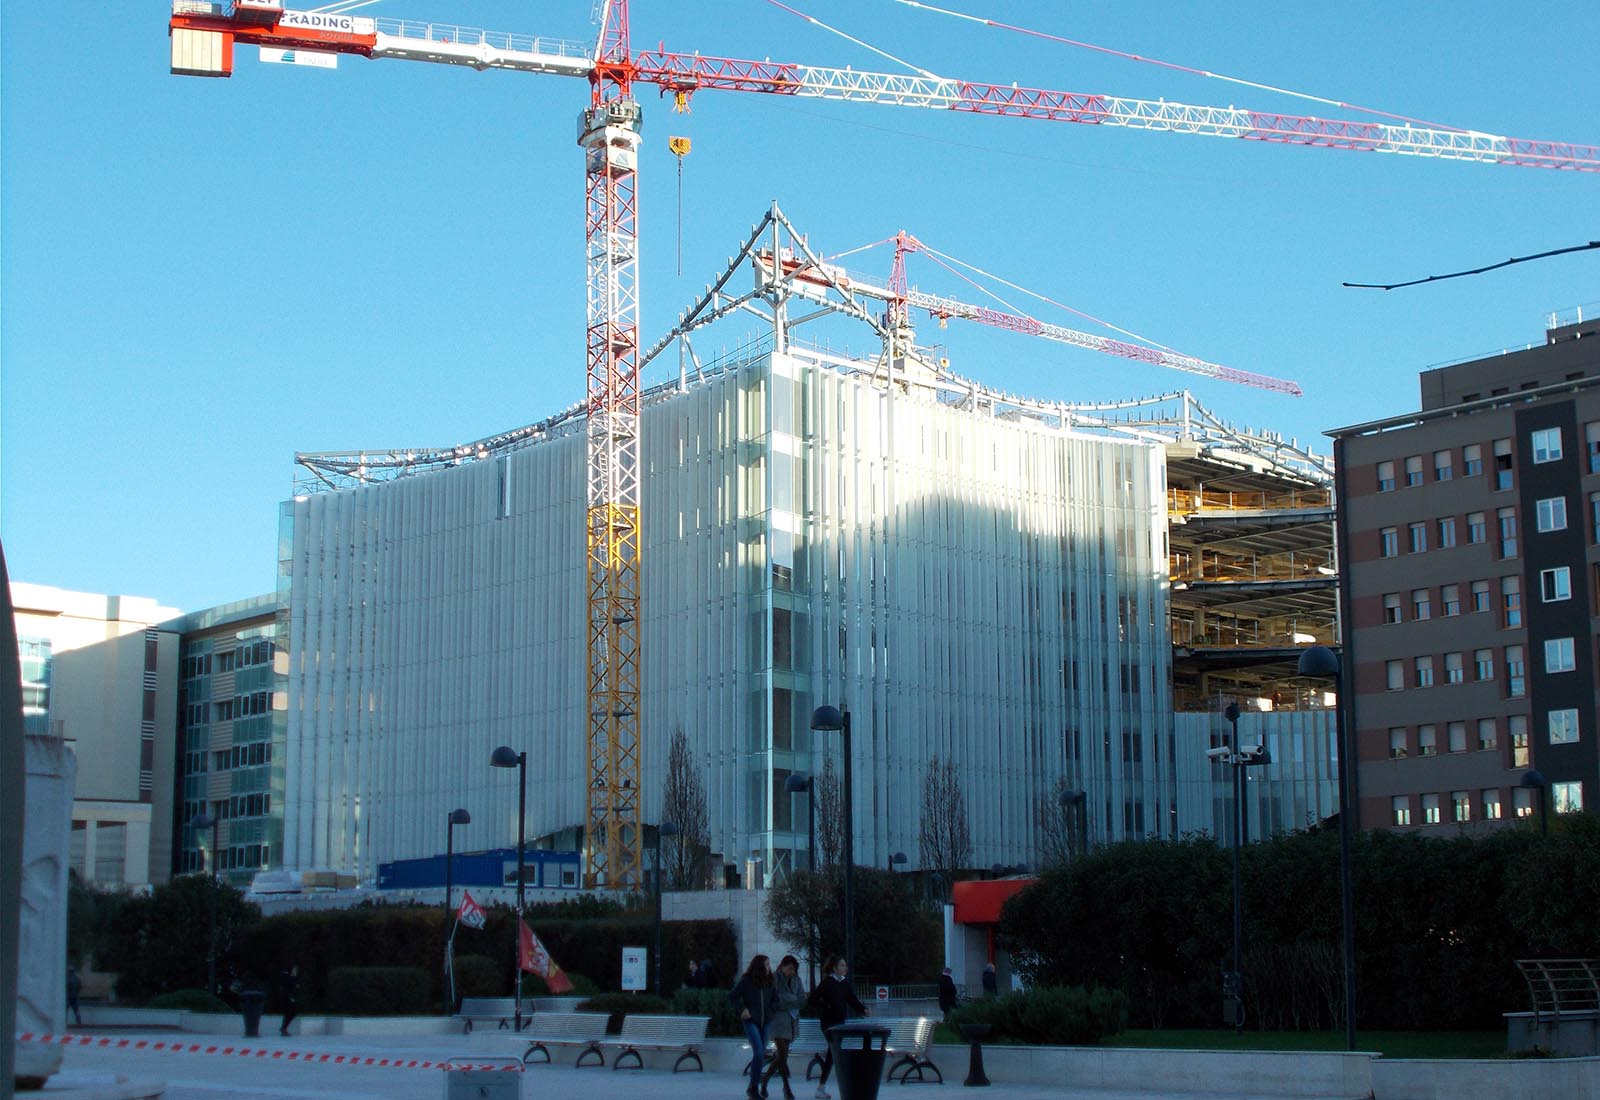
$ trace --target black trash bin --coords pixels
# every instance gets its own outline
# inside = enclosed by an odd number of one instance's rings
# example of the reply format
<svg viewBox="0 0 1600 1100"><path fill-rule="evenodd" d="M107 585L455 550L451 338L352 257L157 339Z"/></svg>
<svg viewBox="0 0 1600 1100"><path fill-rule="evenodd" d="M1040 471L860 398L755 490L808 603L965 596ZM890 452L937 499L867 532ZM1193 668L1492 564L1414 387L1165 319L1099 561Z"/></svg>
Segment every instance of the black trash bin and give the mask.
<svg viewBox="0 0 1600 1100"><path fill-rule="evenodd" d="M245 1023L244 1038L259 1038L259 1026L266 998L265 992L257 990L245 990L239 993L240 1007Z"/></svg>
<svg viewBox="0 0 1600 1100"><path fill-rule="evenodd" d="M828 1038L834 1061L834 1077L841 1100L875 1100L878 1094L887 1053L886 1046L890 1033L888 1026L862 1021L854 1021L828 1028Z"/></svg>

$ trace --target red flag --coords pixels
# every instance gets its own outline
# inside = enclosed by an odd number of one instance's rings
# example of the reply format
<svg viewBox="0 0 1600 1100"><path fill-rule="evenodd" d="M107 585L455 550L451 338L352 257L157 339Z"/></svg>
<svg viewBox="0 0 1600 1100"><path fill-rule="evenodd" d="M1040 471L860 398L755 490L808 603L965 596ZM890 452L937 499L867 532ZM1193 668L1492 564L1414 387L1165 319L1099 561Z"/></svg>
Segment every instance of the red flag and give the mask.
<svg viewBox="0 0 1600 1100"><path fill-rule="evenodd" d="M483 929L486 921L486 913L483 907L474 900L467 891L463 890L462 900L457 911L457 916L461 923L475 929Z"/></svg>
<svg viewBox="0 0 1600 1100"><path fill-rule="evenodd" d="M573 987L563 970L554 961L537 936L525 922L519 922L519 966L523 971L533 973L542 978L552 994L559 995L571 991Z"/></svg>

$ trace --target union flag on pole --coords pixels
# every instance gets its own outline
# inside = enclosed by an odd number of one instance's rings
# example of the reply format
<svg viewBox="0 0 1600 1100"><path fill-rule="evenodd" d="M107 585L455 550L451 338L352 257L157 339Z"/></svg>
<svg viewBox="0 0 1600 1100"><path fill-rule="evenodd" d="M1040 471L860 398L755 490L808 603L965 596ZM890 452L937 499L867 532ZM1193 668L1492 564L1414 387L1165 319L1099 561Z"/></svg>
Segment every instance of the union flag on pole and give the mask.
<svg viewBox="0 0 1600 1100"><path fill-rule="evenodd" d="M486 921L486 913L483 907L473 899L467 891L463 890L462 900L457 911L457 917L460 922L474 929L483 929Z"/></svg>
<svg viewBox="0 0 1600 1100"><path fill-rule="evenodd" d="M560 995L571 991L573 987L563 970L553 960L538 937L525 922L519 922L519 965L522 971L533 973L544 980L551 994Z"/></svg>

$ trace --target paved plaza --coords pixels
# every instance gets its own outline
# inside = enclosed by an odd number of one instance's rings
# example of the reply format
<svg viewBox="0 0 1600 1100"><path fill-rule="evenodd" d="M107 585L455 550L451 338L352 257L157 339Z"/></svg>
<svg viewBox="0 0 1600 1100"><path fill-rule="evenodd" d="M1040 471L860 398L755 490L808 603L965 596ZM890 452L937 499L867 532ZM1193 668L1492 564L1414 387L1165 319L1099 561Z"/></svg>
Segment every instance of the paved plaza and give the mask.
<svg viewBox="0 0 1600 1100"><path fill-rule="evenodd" d="M284 1061L286 1054L442 1061L458 1057L483 1062L495 1054L478 1038L431 1035L408 1038L356 1036L267 1036L254 1040L115 1029L99 1033L112 1042L193 1044L251 1049L250 1055L83 1046L75 1040L96 1033L76 1030L65 1052L63 1072L40 1097L44 1100L64 1086L71 1100L119 1100L151 1093L111 1087L118 1075L132 1083L164 1083L166 1100L468 1100L468 1096L448 1097L442 1070ZM658 1068L634 1071L594 1067L577 1069L559 1064L532 1066L518 1077L522 1100L701 1100L708 1097L738 1100L744 1095L743 1078L730 1071L673 1074ZM1182 1096L1169 1090L1132 1092L1059 1086L995 1084L984 1090L966 1090L960 1083L967 1069L963 1058L960 1065L945 1064L946 1084L883 1085L881 1096L909 1100L917 1093L960 1093L996 1100L1124 1100ZM800 1098L812 1097L815 1083L795 1090ZM503 1100L498 1093L485 1100Z"/></svg>

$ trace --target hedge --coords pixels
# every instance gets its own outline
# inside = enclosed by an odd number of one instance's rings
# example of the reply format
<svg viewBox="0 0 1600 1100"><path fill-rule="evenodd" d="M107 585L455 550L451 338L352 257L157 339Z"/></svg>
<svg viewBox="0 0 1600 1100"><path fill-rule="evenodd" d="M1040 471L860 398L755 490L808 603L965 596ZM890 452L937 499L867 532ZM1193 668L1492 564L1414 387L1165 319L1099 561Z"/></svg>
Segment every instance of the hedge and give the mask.
<svg viewBox="0 0 1600 1100"><path fill-rule="evenodd" d="M429 1009L428 986L423 970L413 967L338 967L328 974L327 997L329 1010L338 1014L359 1016L422 1015Z"/></svg>
<svg viewBox="0 0 1600 1100"><path fill-rule="evenodd" d="M1119 990L1072 988L1042 986L997 997L972 1000L953 1012L950 1023L958 1028L965 1024L983 1024L991 1026L993 1038L1009 1038L1024 1043L1039 1045L1093 1045L1126 1029L1129 1012L1129 998Z"/></svg>

